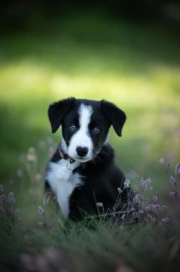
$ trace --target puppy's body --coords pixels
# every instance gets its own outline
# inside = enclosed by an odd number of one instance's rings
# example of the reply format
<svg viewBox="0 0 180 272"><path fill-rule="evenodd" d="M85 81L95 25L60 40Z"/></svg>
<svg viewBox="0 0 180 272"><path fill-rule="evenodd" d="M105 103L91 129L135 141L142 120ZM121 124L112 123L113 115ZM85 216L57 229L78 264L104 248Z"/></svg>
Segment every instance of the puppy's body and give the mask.
<svg viewBox="0 0 180 272"><path fill-rule="evenodd" d="M58 203L64 216L74 220L78 220L82 218L84 214L94 214L98 212L97 203L103 203L104 210L112 209L118 196L118 187L122 192L120 196L122 202L126 202L130 191L130 188L124 188L124 174L114 165L114 153L112 148L106 141L109 128L112 124L119 137L121 135L121 131L126 118L124 112L119 109L114 105L105 101L79 100L71 98L52 104L49 109L49 117L53 133L62 125L62 141L48 165L46 175L46 186L50 188L57 198Z"/></svg>

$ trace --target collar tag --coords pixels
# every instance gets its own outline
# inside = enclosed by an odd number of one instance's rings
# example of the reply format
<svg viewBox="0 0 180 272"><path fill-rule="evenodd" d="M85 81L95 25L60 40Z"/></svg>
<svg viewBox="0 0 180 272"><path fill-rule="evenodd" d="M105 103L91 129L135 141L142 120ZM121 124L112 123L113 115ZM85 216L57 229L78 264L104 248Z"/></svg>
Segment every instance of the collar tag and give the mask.
<svg viewBox="0 0 180 272"><path fill-rule="evenodd" d="M66 166L69 171L73 171L75 167L74 164L73 164L69 162L68 162Z"/></svg>
<svg viewBox="0 0 180 272"><path fill-rule="evenodd" d="M70 164L72 164L76 161L74 159L70 158Z"/></svg>

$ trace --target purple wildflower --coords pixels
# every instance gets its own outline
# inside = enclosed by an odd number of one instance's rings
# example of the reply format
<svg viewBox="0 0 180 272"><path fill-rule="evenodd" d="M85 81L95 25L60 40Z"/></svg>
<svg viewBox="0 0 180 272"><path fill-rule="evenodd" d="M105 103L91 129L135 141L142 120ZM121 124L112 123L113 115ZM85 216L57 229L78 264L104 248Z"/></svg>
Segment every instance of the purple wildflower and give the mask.
<svg viewBox="0 0 180 272"><path fill-rule="evenodd" d="M42 216L45 214L44 210L40 205L38 208L38 213L41 217Z"/></svg>
<svg viewBox="0 0 180 272"><path fill-rule="evenodd" d="M175 169L175 175L176 175L180 174L180 162L176 164Z"/></svg>
<svg viewBox="0 0 180 272"><path fill-rule="evenodd" d="M48 192L44 195L43 202L44 206L45 205L49 203L50 198L51 194L52 193Z"/></svg>
<svg viewBox="0 0 180 272"><path fill-rule="evenodd" d="M161 210L164 210L162 211L167 210L167 206L166 205L162 205L161 208Z"/></svg>
<svg viewBox="0 0 180 272"><path fill-rule="evenodd" d="M133 212L133 214L132 214L134 219L139 218L139 216L138 212Z"/></svg>
<svg viewBox="0 0 180 272"><path fill-rule="evenodd" d="M159 161L160 164L164 164L165 163L164 158L160 158Z"/></svg>
<svg viewBox="0 0 180 272"><path fill-rule="evenodd" d="M3 205L3 203L5 199L5 195L4 194L0 196L0 205Z"/></svg>
<svg viewBox="0 0 180 272"><path fill-rule="evenodd" d="M145 209L146 211L150 211L151 209L151 207L150 206L146 206Z"/></svg>
<svg viewBox="0 0 180 272"><path fill-rule="evenodd" d="M151 210L155 210L159 208L159 205L151 204L149 205Z"/></svg>
<svg viewBox="0 0 180 272"><path fill-rule="evenodd" d="M172 192L172 190L169 194L170 196L175 197L177 196L177 193L176 192Z"/></svg>
<svg viewBox="0 0 180 272"><path fill-rule="evenodd" d="M12 192L10 192L8 196L8 202L12 204L16 201L15 196L14 198L14 193Z"/></svg>
<svg viewBox="0 0 180 272"><path fill-rule="evenodd" d="M153 201L156 202L157 202L158 198L157 196L153 196Z"/></svg>
<svg viewBox="0 0 180 272"><path fill-rule="evenodd" d="M144 211L143 210L139 210L138 213L140 214L144 214Z"/></svg>
<svg viewBox="0 0 180 272"><path fill-rule="evenodd" d="M38 222L38 226L41 228L43 228L45 225L45 223L43 222Z"/></svg>
<svg viewBox="0 0 180 272"><path fill-rule="evenodd" d="M133 203L136 204L141 204L142 200L142 197L139 193L137 196L136 194L134 198L133 199Z"/></svg>
<svg viewBox="0 0 180 272"><path fill-rule="evenodd" d="M166 223L169 222L169 218L167 216L166 218L162 218L161 221L162 223Z"/></svg>
<svg viewBox="0 0 180 272"><path fill-rule="evenodd" d="M151 179L149 178L145 180L144 179L141 185L142 190L145 190L150 183L151 181Z"/></svg>
<svg viewBox="0 0 180 272"><path fill-rule="evenodd" d="M176 187L177 183L173 176L170 176L169 179L169 181L173 187Z"/></svg>

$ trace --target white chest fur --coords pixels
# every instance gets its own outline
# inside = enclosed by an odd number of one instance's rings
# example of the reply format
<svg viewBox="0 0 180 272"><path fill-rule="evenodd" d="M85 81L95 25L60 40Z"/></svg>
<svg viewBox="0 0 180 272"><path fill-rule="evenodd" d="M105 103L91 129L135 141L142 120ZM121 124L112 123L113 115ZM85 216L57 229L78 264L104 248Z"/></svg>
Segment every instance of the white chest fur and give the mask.
<svg viewBox="0 0 180 272"><path fill-rule="evenodd" d="M62 159L56 163L50 162L48 166L49 166L49 168L46 177L47 181L48 181L51 188L57 199L59 205L64 216L68 218L69 210L69 199L72 193L76 187L83 185L83 182L80 175L77 173L72 173L73 169L79 166L79 162L73 162L75 163L71 164L70 165L69 160L66 160Z"/></svg>

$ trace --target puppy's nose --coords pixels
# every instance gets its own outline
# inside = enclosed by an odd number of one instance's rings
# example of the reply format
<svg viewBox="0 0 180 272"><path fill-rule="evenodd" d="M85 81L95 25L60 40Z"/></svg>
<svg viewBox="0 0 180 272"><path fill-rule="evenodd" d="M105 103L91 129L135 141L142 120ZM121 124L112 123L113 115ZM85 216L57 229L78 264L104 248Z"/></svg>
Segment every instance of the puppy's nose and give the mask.
<svg viewBox="0 0 180 272"><path fill-rule="evenodd" d="M86 147L77 147L76 152L77 150L77 154L81 157L82 157L86 156L88 152L88 148Z"/></svg>

